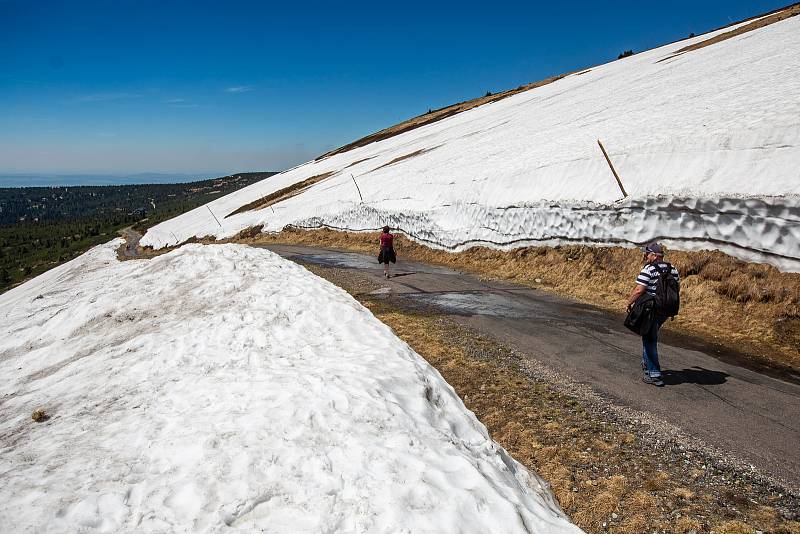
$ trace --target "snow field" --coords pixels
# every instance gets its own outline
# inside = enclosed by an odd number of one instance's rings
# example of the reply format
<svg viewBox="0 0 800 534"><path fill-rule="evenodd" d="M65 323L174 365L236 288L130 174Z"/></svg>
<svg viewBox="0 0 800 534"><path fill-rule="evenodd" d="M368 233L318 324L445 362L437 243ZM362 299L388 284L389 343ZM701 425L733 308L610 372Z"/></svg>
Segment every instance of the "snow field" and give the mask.
<svg viewBox="0 0 800 534"><path fill-rule="evenodd" d="M193 236L229 237L250 226L264 225L265 231L277 231L290 224L303 227L329 226L349 230L374 230L395 220L397 229L436 247L457 250L476 244L505 247L529 244L570 242L633 245L657 239L681 249L717 248L747 260L769 262L785 270L800 271L800 53L800 17L794 17L695 51L674 55L680 48L730 30L724 29L615 61L370 145L296 167L152 228L141 242L158 248L179 243ZM268 208L225 217L237 208L297 182L327 172L336 173L299 195ZM624 200L596 142L601 138L630 196ZM352 179L357 180L365 201L361 203ZM222 227L212 218L209 208L219 217ZM690 207L696 204L705 209L699 214Z"/></svg>
<svg viewBox="0 0 800 534"><path fill-rule="evenodd" d="M500 448L438 373L344 291L268 251L235 245L213 246L188 245L148 261L117 262L114 242L99 247L1 296L0 381L0 523L6 532L221 532L238 530L274 532L581 532L564 518L544 484ZM53 417L38 424L30 420L31 411L43 406Z"/></svg>

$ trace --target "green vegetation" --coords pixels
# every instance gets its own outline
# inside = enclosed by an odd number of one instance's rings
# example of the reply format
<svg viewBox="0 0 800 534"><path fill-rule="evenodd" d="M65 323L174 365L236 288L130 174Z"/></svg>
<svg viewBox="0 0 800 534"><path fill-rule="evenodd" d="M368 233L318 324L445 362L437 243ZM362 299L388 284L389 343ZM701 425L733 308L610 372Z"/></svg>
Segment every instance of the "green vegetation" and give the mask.
<svg viewBox="0 0 800 534"><path fill-rule="evenodd" d="M140 231L253 183L272 176L272 172L242 173L215 179L179 184L57 187L0 188L0 293L14 285L44 272L83 253L91 247L117 237L119 230L131 225Z"/></svg>

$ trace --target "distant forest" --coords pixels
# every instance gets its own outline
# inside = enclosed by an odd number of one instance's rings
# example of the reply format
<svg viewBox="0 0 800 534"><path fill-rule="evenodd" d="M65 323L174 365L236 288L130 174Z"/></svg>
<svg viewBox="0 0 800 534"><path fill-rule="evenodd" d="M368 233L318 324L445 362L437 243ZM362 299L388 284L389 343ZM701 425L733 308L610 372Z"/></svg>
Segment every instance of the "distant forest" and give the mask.
<svg viewBox="0 0 800 534"><path fill-rule="evenodd" d="M110 240L118 236L118 231L129 226L142 230L275 174L274 172L238 173L237 174L209 180L178 184L9 188L0 188L0 293L25 280L31 278L81 254L93 246Z"/></svg>

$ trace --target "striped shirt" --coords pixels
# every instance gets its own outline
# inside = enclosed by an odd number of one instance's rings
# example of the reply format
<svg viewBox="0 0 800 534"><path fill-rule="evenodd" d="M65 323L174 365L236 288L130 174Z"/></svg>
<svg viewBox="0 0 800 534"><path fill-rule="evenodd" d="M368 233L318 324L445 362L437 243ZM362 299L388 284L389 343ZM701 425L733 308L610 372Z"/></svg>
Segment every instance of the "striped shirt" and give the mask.
<svg viewBox="0 0 800 534"><path fill-rule="evenodd" d="M636 283L646 287L647 294L648 293L655 296L657 283L660 276L660 272L655 266L655 262L644 266L636 278ZM676 268L672 265L671 273L679 282L679 274ZM668 264L663 261L657 262L660 269L665 269Z"/></svg>

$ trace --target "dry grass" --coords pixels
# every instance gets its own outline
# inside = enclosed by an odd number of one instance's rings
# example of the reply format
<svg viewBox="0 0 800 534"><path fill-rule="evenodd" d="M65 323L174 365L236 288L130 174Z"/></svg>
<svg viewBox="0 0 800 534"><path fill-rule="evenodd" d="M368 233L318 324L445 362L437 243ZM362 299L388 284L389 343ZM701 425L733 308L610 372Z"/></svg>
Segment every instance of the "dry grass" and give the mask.
<svg viewBox="0 0 800 534"><path fill-rule="evenodd" d="M497 101L521 92L546 85L562 78L571 73L566 73L528 84L513 89L462 102L458 103L415 117L374 133L324 154L316 159L318 160L375 142L386 139L417 128L446 118L481 105Z"/></svg>
<svg viewBox="0 0 800 534"><path fill-rule="evenodd" d="M548 482L562 507L576 524L589 532L633 533L638 532L709 532L731 527L733 520L767 532L790 532L796 523L783 520L772 505L772 494L765 494L762 487L747 485L704 469L696 476L684 464L684 456L672 457L669 448L655 452L624 424L610 419L605 414L529 377L520 367L515 355L490 340L480 337L447 319L397 307L392 300L370 296L370 281L357 271L308 265L309 269L348 290L439 371L500 444L519 461Z"/></svg>
<svg viewBox="0 0 800 534"><path fill-rule="evenodd" d="M376 156L371 156L369 157L357 160L349 164L345 167L345 169L357 165L362 162L367 161L374 158Z"/></svg>
<svg viewBox="0 0 800 534"><path fill-rule="evenodd" d="M667 330L696 336L733 351L746 353L763 362L800 369L800 273L781 273L772 266L746 263L717 251L686 252L674 251L665 258L677 267L682 277L681 314L665 325ZM400 258L447 266L471 272L484 278L506 280L568 296L621 314L636 275L641 267L639 251L617 247L566 246L560 247L529 247L506 251L477 247L458 253L435 250L398 235L394 243ZM304 230L288 229L278 234L263 234L244 242L283 242L374 253L379 233L350 233L327 230Z"/></svg>
<svg viewBox="0 0 800 534"><path fill-rule="evenodd" d="M417 156L431 151L437 147L433 147L435 148L420 149L405 155L397 157L390 161L372 170L371 172L394 164Z"/></svg>
<svg viewBox="0 0 800 534"><path fill-rule="evenodd" d="M730 521L724 523L717 527L714 531L715 534L755 534L755 529L751 527L746 524L739 521Z"/></svg>
<svg viewBox="0 0 800 534"><path fill-rule="evenodd" d="M566 73L523 85L516 88L461 102L425 113L371 134L319 156L317 160L344 152L395 136L422 126L429 124L482 105L497 101L516 94L549 84L573 73ZM676 55L698 49L765 26L796 15L800 12L800 4L795 4L767 14L764 18L752 22L739 28L681 49L673 55L660 61L664 61ZM585 69L574 74L581 75L589 72L593 69Z"/></svg>
<svg viewBox="0 0 800 534"><path fill-rule="evenodd" d="M800 14L800 4L795 4L771 13L750 23L700 42L684 47L677 51L675 55L700 49L710 45L718 43L739 35L758 29Z"/></svg>
<svg viewBox="0 0 800 534"><path fill-rule="evenodd" d="M281 189L239 208L225 216L225 219L233 215L249 211L262 209L302 193L312 186L336 173L336 171L331 171L318 175L316 175Z"/></svg>

